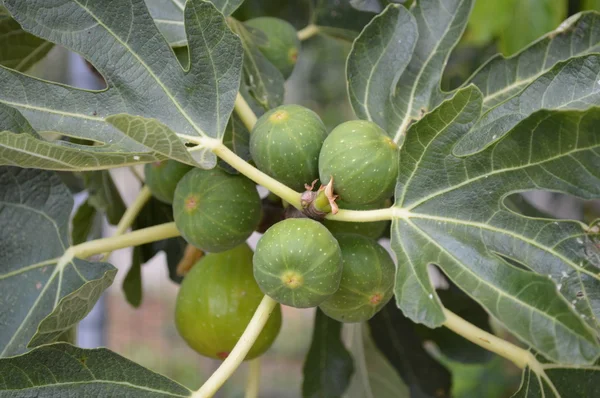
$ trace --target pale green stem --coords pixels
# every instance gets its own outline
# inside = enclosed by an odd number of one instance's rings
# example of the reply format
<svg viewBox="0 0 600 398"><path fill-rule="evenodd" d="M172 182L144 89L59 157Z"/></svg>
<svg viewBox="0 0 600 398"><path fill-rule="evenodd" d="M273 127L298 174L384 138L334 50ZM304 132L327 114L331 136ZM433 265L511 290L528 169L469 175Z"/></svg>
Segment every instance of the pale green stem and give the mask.
<svg viewBox="0 0 600 398"><path fill-rule="evenodd" d="M309 24L309 25L302 29L297 32L297 36L300 41L303 41L308 39L319 33L319 27L313 24Z"/></svg>
<svg viewBox="0 0 600 398"><path fill-rule="evenodd" d="M209 378L198 391L194 392L192 398L211 398L225 382L232 375L242 362L255 342L278 303L269 297L264 296L252 318L242 335L229 355L221 365Z"/></svg>
<svg viewBox="0 0 600 398"><path fill-rule="evenodd" d="M295 207L301 210L300 199L300 194L254 167L241 158L222 144L219 144L211 149L214 153L238 171L256 183L263 186Z"/></svg>
<svg viewBox="0 0 600 398"><path fill-rule="evenodd" d="M257 117L243 97L238 91L235 101L234 108L236 112L248 130L248 131L252 131L253 128L257 121Z"/></svg>
<svg viewBox="0 0 600 398"><path fill-rule="evenodd" d="M86 258L93 255L116 250L128 247L140 245L156 241L179 236L181 235L174 222L171 222L151 227L138 230L127 234L89 241L73 246L66 251L64 257L71 257Z"/></svg>
<svg viewBox="0 0 600 398"><path fill-rule="evenodd" d="M444 309L446 320L443 325L473 343L482 347L487 350L495 353L509 360L522 369L529 365L535 365L537 362L530 352L500 338L481 329L465 320L447 309ZM534 370L535 366L531 366Z"/></svg>
<svg viewBox="0 0 600 398"><path fill-rule="evenodd" d="M247 381L245 393L245 398L258 398L259 389L260 385L260 377L261 365L260 358L255 358L249 362L248 378Z"/></svg>
<svg viewBox="0 0 600 398"><path fill-rule="evenodd" d="M394 208L384 208L386 209L368 210L348 210L340 209L337 214L329 214L325 217L330 220L352 222L369 222L386 220L390 220L394 218Z"/></svg>
<svg viewBox="0 0 600 398"><path fill-rule="evenodd" d="M120 220L117 226L114 236L116 237L124 234L126 230L130 227L137 217L139 213L144 206L152 196L151 192L148 186L143 186L141 190L138 195L134 201L127 209ZM102 261L107 261L109 256L110 256L110 252L108 252L103 255Z"/></svg>
<svg viewBox="0 0 600 398"><path fill-rule="evenodd" d="M141 173L137 170L135 165L131 166L129 166L129 169L135 178L143 185L145 180Z"/></svg>

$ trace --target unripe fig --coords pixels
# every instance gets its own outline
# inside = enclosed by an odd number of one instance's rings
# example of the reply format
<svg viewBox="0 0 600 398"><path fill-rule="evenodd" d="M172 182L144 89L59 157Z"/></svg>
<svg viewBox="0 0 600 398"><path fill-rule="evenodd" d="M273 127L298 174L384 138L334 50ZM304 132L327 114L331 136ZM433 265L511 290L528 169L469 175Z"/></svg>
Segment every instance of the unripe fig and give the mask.
<svg viewBox="0 0 600 398"><path fill-rule="evenodd" d="M242 175L232 175L219 168L207 170L197 168L187 173L177 186L173 204L174 220L183 237L190 243L200 249L207 252L221 252L232 248L244 242L252 233L260 222L261 214L261 201L254 183Z"/></svg>
<svg viewBox="0 0 600 398"><path fill-rule="evenodd" d="M379 126L372 122L360 120L354 120L340 124L334 129L325 140L319 156L319 171L321 182L326 185L333 175L334 181L334 191L343 202L354 204L367 204L388 198L393 194L399 167L399 153L398 146Z"/></svg>
<svg viewBox="0 0 600 398"><path fill-rule="evenodd" d="M149 163L144 166L145 182L154 197L163 202L171 204L173 201L175 189L179 181L183 178L185 174L193 168L192 166L172 160Z"/></svg>
<svg viewBox="0 0 600 398"><path fill-rule="evenodd" d="M201 354L212 358L225 359L234 347L251 319L262 299L263 295L255 281L252 272L252 250L244 243L235 248L221 253L207 255L194 265L181 284L177 297L175 315L177 330L190 347ZM279 332L281 324L281 311L278 305L271 315L260 335L246 356L246 360L262 355L271 345Z"/></svg>
<svg viewBox="0 0 600 398"><path fill-rule="evenodd" d="M275 300L283 304L298 308L304 308L316 306L332 295L338 289L342 272L342 266L340 249L336 240L328 230L319 222L309 219L287 219L274 225L268 229L258 242L253 260L255 278L262 291Z"/></svg>
<svg viewBox="0 0 600 398"><path fill-rule="evenodd" d="M245 24L251 28L257 29L263 32L266 37L266 41L257 43L259 48L262 53L282 74L285 79L290 76L296 63L300 46L300 42L297 37L297 33L294 27L286 21L272 17L260 17L246 21Z"/></svg>
<svg viewBox="0 0 600 398"><path fill-rule="evenodd" d="M377 239L382 236L389 224L389 221L359 222L345 222L325 219L322 222L334 236L347 233L359 234L373 239ZM340 209L353 210L372 210L384 208L390 206L386 206L386 201L382 201L361 205L349 204L339 199L337 203Z"/></svg>
<svg viewBox="0 0 600 398"><path fill-rule="evenodd" d="M309 183L319 178L318 161L320 151L327 134L326 128L317 114L311 110L298 105L284 105L271 110L259 118L250 136L250 151L252 158L260 170L295 190L302 190L305 183Z"/></svg>
<svg viewBox="0 0 600 398"><path fill-rule="evenodd" d="M329 298L319 305L322 311L330 317L342 322L362 322L367 320L383 308L393 295L395 268L394 263L387 251L374 240L360 235L351 234L336 235L342 252L343 264L342 278L339 289Z"/></svg>

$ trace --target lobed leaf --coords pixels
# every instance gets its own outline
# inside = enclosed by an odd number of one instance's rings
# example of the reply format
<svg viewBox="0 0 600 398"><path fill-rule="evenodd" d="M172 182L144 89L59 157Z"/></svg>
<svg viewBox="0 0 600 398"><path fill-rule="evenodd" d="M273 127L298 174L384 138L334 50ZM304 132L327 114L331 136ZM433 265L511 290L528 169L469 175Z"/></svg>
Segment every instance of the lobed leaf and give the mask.
<svg viewBox="0 0 600 398"><path fill-rule="evenodd" d="M58 343L40 347L20 356L0 359L0 397L18 398L23 397L91 396L138 397L189 397L192 393L189 389L161 375L151 371L105 348L93 349L82 349L66 343Z"/></svg>
<svg viewBox="0 0 600 398"><path fill-rule="evenodd" d="M442 308L427 274L427 264L436 264L455 283L517 336L554 361L573 364L593 363L600 354L597 338L600 315L600 304L597 293L600 287L600 254L592 236L587 234L578 222L523 217L504 207L504 198L510 194L535 189L563 192L586 199L600 198L600 108L591 108L585 111L538 111L518 124L505 136L482 151L467 157L457 157L452 152L455 145L477 122L482 106L482 95L477 88L469 85L412 126L402 148L395 206L401 215L392 223L392 245L399 261L396 285L397 305L412 319L434 328L444 321Z"/></svg>
<svg viewBox="0 0 600 398"><path fill-rule="evenodd" d="M473 5L473 0L422 0L407 12L403 7L390 5L362 31L355 41L348 58L347 68L348 84L351 102L357 116L376 122L397 142L402 139L409 125L434 108L444 97L440 87L441 75L451 51L460 38L466 26L469 15Z"/></svg>
<svg viewBox="0 0 600 398"><path fill-rule="evenodd" d="M0 252L0 289L3 293L0 303L0 322L3 326L0 330L0 357L24 353L27 348L51 342L86 316L102 293L112 282L117 270L109 263L93 263L78 259L65 262L60 261L61 257L69 247L69 218L73 204L71 195L58 177L51 172L10 167L0 167L0 222L0 244L2 248Z"/></svg>
<svg viewBox="0 0 600 398"><path fill-rule="evenodd" d="M189 45L190 70L184 70L168 44L155 26L143 0L82 3L74 0L51 6L40 0L6 0L5 5L12 15L27 31L82 54L101 73L108 85L107 89L100 91L83 90L36 79L0 66L0 103L16 108L25 116L36 131L52 131L105 144L117 143L122 153L150 151L145 147L125 136L105 120L108 116L123 113L156 119L180 136L221 140L239 87L242 57L240 40L228 29L223 16L212 4L197 0L187 1L185 9L186 33ZM201 157L203 167L214 167L214 155ZM44 167L40 164L27 167Z"/></svg>

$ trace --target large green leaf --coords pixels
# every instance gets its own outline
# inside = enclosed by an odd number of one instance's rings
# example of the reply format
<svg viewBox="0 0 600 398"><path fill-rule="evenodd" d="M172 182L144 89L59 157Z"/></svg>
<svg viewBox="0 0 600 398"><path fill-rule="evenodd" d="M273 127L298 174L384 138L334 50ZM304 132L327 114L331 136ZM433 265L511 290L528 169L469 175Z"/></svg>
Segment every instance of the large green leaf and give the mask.
<svg viewBox="0 0 600 398"><path fill-rule="evenodd" d="M24 31L21 27L10 15L0 2L0 65L8 67L21 72L26 71L37 62L43 58L53 46L52 44L28 33Z"/></svg>
<svg viewBox="0 0 600 398"><path fill-rule="evenodd" d="M517 398L571 398L594 397L600 396L600 367L597 363L595 366L583 367L569 366L550 364L540 364L534 369L529 367L524 370L521 385L519 389L512 397Z"/></svg>
<svg viewBox="0 0 600 398"><path fill-rule="evenodd" d="M460 156L474 153L510 131L513 127L533 113L541 109L584 109L600 104L600 54L591 54L572 58L558 63L545 73L536 78L520 92L487 111L469 132L456 146L455 153Z"/></svg>
<svg viewBox="0 0 600 398"><path fill-rule="evenodd" d="M392 244L399 261L396 284L396 302L408 317L432 327L439 326L445 319L442 307L427 274L427 264L437 264L453 282L485 308L514 334L554 361L576 364L590 364L600 355L596 334L590 328L600 330L600 273L600 252L580 222L527 218L508 210L503 203L504 197L511 193L537 189L562 192L588 199L600 197L600 107L584 111L539 111L520 123L501 139L481 152L463 158L453 155L453 147L473 126L479 117L482 105L482 95L474 86L463 89L412 126L401 150L399 179L396 190L395 219L392 226ZM510 265L507 259L520 267Z"/></svg>
<svg viewBox="0 0 600 398"><path fill-rule="evenodd" d="M150 150L122 134L104 119L108 116L123 113L157 120L184 139L207 140L222 138L238 90L242 59L242 50L239 38L230 31L223 16L212 4L197 0L187 1L185 9L186 33L189 45L190 70L183 70L172 50L155 26L143 0L133 0L127 3L106 1L84 3L72 0L49 4L40 0L6 0L5 5L14 17L27 31L68 48L85 56L105 78L108 88L102 91L88 91L51 83L20 74L0 66L0 102L19 109L36 131L55 131L69 136L87 139L103 144L117 144L121 154ZM198 160L203 167L213 167L217 159L208 150ZM146 124L141 123L134 126L141 129L137 134L145 133ZM19 164L21 158L11 155L12 162ZM134 160L142 161L136 153Z"/></svg>
<svg viewBox="0 0 600 398"><path fill-rule="evenodd" d="M411 396L423 398L442 398L450 396L451 378L449 371L430 355L425 349L423 342L416 332L415 324L401 313L392 300L384 308L368 321L372 337L377 347L385 356L400 375L410 390Z"/></svg>
<svg viewBox="0 0 600 398"><path fill-rule="evenodd" d="M39 398L48 397L68 396L75 397L128 397L132 398L186 397L191 396L192 392L183 386L163 376L149 370L107 349L82 349L66 343L58 343L39 347L24 355L8 358L0 359L0 397L21 398L34 396Z"/></svg>
<svg viewBox="0 0 600 398"><path fill-rule="evenodd" d="M582 55L600 50L600 15L596 12L585 12L574 15L563 22L558 28L539 39L520 52L508 58L498 55L492 58L476 71L466 84L473 83L478 86L484 95L484 110L495 106L518 92L557 63L574 56Z"/></svg>
<svg viewBox="0 0 600 398"><path fill-rule="evenodd" d="M348 387L354 369L351 355L344 346L341 339L341 323L326 316L321 310L317 308L316 313L312 342L303 367L304 380L302 386L302 397L307 398L334 398L341 397Z"/></svg>
<svg viewBox="0 0 600 398"><path fill-rule="evenodd" d="M318 26L320 32L345 40L353 40L374 15L370 12L364 12L359 10L352 6L351 1L312 0L309 1L310 9L310 19L309 23Z"/></svg>
<svg viewBox="0 0 600 398"><path fill-rule="evenodd" d="M418 120L437 105L443 97L440 86L442 72L452 49L460 38L464 30L473 4L473 0L424 0L419 2L407 12L403 7L391 5L381 14L365 27L355 42L347 63L348 84L352 105L358 117L378 123L397 143L402 139L408 127L414 120Z"/></svg>
<svg viewBox="0 0 600 398"><path fill-rule="evenodd" d="M354 361L355 372L352 376L351 381L344 398L406 398L410 396L409 390L394 368L377 348L372 339L367 324L354 323L344 325L343 333L351 354Z"/></svg>
<svg viewBox="0 0 600 398"><path fill-rule="evenodd" d="M126 210L126 206L116 186L110 173L105 170L83 173L84 182L89 196L87 202L97 210L105 214L109 223L113 225L117 225L121 219Z"/></svg>
<svg viewBox="0 0 600 398"><path fill-rule="evenodd" d="M0 292L2 290L0 320L0 356L20 354L30 347L54 341L61 334L80 321L91 309L101 294L112 282L117 270L108 263L96 263L75 259L65 262L59 261L69 247L68 230L73 201L69 192L57 176L51 172L11 167L0 167L0 242Z"/></svg>
<svg viewBox="0 0 600 398"><path fill-rule="evenodd" d="M175 47L179 47L187 45L187 38L185 33L184 20L184 11L186 0L145 0L150 13L154 19L155 24L168 42ZM234 12L244 0L210 0L221 13L227 16Z"/></svg>

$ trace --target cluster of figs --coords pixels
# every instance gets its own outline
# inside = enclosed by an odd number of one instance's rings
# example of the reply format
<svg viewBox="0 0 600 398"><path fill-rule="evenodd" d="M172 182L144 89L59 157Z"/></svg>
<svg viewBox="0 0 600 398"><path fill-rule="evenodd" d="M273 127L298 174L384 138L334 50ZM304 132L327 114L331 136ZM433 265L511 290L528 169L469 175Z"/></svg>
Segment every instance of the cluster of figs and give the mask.
<svg viewBox="0 0 600 398"><path fill-rule="evenodd" d="M168 160L145 165L146 184L157 199L172 204L175 223L186 241L206 253L190 270L181 284L176 305L176 326L181 336L194 350L208 357L224 359L231 352L265 294L281 304L298 308L319 307L327 316L342 322L364 322L379 311L392 298L395 266L389 254L376 240L384 234L388 221L362 223L334 221L297 212L269 227L259 240L254 252L245 241L258 228L263 216L263 205L255 184L244 176L221 167L206 170ZM379 126L371 122L358 120L342 123L329 133L318 115L309 109L296 105L285 105L271 110L260 117L250 135L251 160L258 169L298 192L304 191L307 183L320 180L323 185L333 186L339 208L357 210L378 209L389 205L398 173L398 147ZM263 30L274 43L264 49L264 55L287 76L291 73L298 46L295 29L285 22L274 18L260 18L246 22L251 27ZM263 354L274 341L281 326L281 310L278 305L246 358L251 359Z"/></svg>

